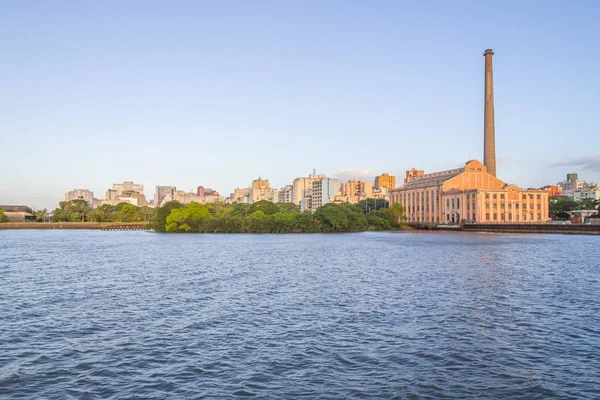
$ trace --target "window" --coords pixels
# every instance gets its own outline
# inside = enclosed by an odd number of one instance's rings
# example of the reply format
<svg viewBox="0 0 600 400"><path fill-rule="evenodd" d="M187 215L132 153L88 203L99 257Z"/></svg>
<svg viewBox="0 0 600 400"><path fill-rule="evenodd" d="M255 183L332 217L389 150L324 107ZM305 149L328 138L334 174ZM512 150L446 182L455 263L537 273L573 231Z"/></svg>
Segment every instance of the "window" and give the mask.
<svg viewBox="0 0 600 400"><path fill-rule="evenodd" d="M520 206L518 202L516 205L515 203L515 209L517 209L518 210Z"/></svg>
<svg viewBox="0 0 600 400"><path fill-rule="evenodd" d="M508 213L508 220L511 221L512 221L512 213Z"/></svg>
<svg viewBox="0 0 600 400"><path fill-rule="evenodd" d="M537 219L540 220L541 220L541 215L539 212L537 215Z"/></svg>
<svg viewBox="0 0 600 400"><path fill-rule="evenodd" d="M490 219L490 214L488 213L486 213L486 220L489 221Z"/></svg>
<svg viewBox="0 0 600 400"><path fill-rule="evenodd" d="M520 218L519 214L515 214L515 218L517 222L518 220L519 222Z"/></svg>
<svg viewBox="0 0 600 400"><path fill-rule="evenodd" d="M488 199L489 199L489 193L486 193L485 198Z"/></svg>
<svg viewBox="0 0 600 400"><path fill-rule="evenodd" d="M537 209L540 210L541 210L541 204L537 204Z"/></svg>
<svg viewBox="0 0 600 400"><path fill-rule="evenodd" d="M533 200L533 194L529 194L529 199L532 200Z"/></svg>
<svg viewBox="0 0 600 400"><path fill-rule="evenodd" d="M446 208L449 209L450 208L449 203L450 205L449 200L448 198L447 201Z"/></svg>
<svg viewBox="0 0 600 400"><path fill-rule="evenodd" d="M485 206L486 210L487 209L491 208L489 207L489 203L486 203Z"/></svg>
<svg viewBox="0 0 600 400"><path fill-rule="evenodd" d="M493 199L497 199L497 194L493 194Z"/></svg>
<svg viewBox="0 0 600 400"><path fill-rule="evenodd" d="M493 216L494 221L498 220L497 219L497 213L494 213Z"/></svg>
<svg viewBox="0 0 600 400"><path fill-rule="evenodd" d="M468 211L470 208L470 203L469 204L468 202L466 207Z"/></svg>
<svg viewBox="0 0 600 400"><path fill-rule="evenodd" d="M505 215L506 214L502 213L500 215L501 220L504 220L505 219Z"/></svg>
<svg viewBox="0 0 600 400"><path fill-rule="evenodd" d="M467 200L471 199L470 198L470 194L467 194L466 197Z"/></svg>
<svg viewBox="0 0 600 400"><path fill-rule="evenodd" d="M460 207L460 199L455 200L457 201L457 203L456 208L459 209Z"/></svg>
<svg viewBox="0 0 600 400"><path fill-rule="evenodd" d="M523 194L522 197L523 200L526 200L527 196L526 198L526 194Z"/></svg>
<svg viewBox="0 0 600 400"><path fill-rule="evenodd" d="M451 215L447 214L447 221L450 221L450 216Z"/></svg>
<svg viewBox="0 0 600 400"><path fill-rule="evenodd" d="M472 215L472 221L475 222L476 218L476 216L474 212Z"/></svg>
<svg viewBox="0 0 600 400"><path fill-rule="evenodd" d="M456 208L455 207L455 201L453 197L452 199L452 209Z"/></svg>
<svg viewBox="0 0 600 400"><path fill-rule="evenodd" d="M500 194L500 199L503 199L501 200L505 199L505 195L504 194Z"/></svg>
<svg viewBox="0 0 600 400"><path fill-rule="evenodd" d="M537 194L537 200L541 200L541 195L539 194Z"/></svg>
<svg viewBox="0 0 600 400"><path fill-rule="evenodd" d="M497 203L494 203L493 205L493 209L496 210L497 208Z"/></svg>
<svg viewBox="0 0 600 400"><path fill-rule="evenodd" d="M534 204L532 203L530 203L530 209L534 209Z"/></svg>
<svg viewBox="0 0 600 400"><path fill-rule="evenodd" d="M510 202L508 205L508 209L512 209L512 205Z"/></svg>
<svg viewBox="0 0 600 400"><path fill-rule="evenodd" d="M500 207L503 211L505 209L505 205L506 204L502 203L501 202Z"/></svg>

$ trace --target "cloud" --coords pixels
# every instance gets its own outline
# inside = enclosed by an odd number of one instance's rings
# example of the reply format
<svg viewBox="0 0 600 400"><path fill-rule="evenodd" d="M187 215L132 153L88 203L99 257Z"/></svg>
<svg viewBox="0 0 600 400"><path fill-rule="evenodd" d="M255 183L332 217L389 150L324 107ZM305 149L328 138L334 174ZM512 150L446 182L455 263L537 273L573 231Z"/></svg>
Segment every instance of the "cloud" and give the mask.
<svg viewBox="0 0 600 400"><path fill-rule="evenodd" d="M596 172L600 172L600 156L592 156L588 157L581 157L566 161L555 163L548 166L552 168L559 167L564 167L568 166L579 167L585 170L591 170Z"/></svg>
<svg viewBox="0 0 600 400"><path fill-rule="evenodd" d="M348 169L343 169L335 173L333 176L337 178L342 182L353 179L358 179L362 180L369 181L373 180L375 175L371 169L364 169L346 168Z"/></svg>

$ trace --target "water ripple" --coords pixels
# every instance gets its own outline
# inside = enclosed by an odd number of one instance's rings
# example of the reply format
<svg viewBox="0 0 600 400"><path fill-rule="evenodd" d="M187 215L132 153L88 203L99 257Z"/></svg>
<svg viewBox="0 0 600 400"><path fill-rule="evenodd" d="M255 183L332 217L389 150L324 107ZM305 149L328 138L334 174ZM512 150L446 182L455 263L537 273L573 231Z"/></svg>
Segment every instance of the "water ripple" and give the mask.
<svg viewBox="0 0 600 400"><path fill-rule="evenodd" d="M600 237L569 236L412 233L375 233L312 235L164 235L141 232L0 231L0 397L11 399L50 398L102 399L224 398L419 399L436 398L489 399L600 399L600 301Z"/></svg>

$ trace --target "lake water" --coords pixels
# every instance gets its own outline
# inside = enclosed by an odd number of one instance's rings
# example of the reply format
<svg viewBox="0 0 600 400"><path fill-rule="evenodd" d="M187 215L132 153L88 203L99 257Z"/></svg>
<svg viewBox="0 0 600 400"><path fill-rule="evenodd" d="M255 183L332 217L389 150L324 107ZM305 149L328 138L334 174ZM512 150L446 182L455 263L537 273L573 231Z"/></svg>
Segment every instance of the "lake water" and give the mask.
<svg viewBox="0 0 600 400"><path fill-rule="evenodd" d="M418 233L300 234L280 235L167 235L147 232L31 231L0 231L0 398L141 398L231 398L246 397L291 399L404 398L600 399L600 237L591 236Z"/></svg>

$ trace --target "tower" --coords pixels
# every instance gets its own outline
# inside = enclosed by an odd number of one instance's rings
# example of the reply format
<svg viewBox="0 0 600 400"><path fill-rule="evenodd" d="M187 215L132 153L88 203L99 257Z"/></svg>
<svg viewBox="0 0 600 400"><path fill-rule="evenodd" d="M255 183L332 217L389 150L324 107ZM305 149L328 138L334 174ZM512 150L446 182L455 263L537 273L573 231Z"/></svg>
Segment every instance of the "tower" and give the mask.
<svg viewBox="0 0 600 400"><path fill-rule="evenodd" d="M484 164L487 168L487 172L496 177L496 163L495 144L494 109L493 76L492 61L493 51L490 49L486 49L484 53L485 59L485 75L484 118Z"/></svg>

